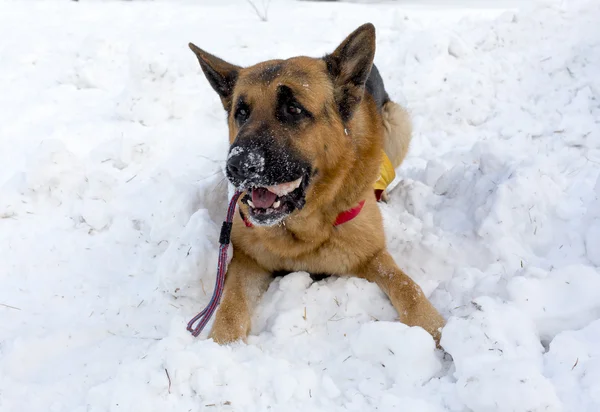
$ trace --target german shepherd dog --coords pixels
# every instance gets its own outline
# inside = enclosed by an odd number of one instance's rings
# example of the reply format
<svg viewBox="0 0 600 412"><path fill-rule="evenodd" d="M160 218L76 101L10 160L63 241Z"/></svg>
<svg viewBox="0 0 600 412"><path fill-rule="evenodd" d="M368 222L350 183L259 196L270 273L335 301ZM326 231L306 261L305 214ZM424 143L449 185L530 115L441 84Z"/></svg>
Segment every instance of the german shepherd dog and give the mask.
<svg viewBox="0 0 600 412"><path fill-rule="evenodd" d="M331 53L322 58L296 57L285 60L270 60L245 68L231 64L189 43L210 85L218 94L227 113L230 146L226 164L226 176L233 186L244 192L238 203L239 212L234 219L232 233L233 256L227 271L223 297L209 336L217 343L223 344L246 339L250 331L253 312L262 293L267 289L275 274L302 271L310 273L360 277L377 284L387 295L398 313L400 321L410 326L420 326L430 333L438 344L445 321L428 300L418 285L398 267L386 248L381 214L373 191L384 160L398 167L405 157L411 138L411 125L407 112L388 97L378 70L373 64L375 49L375 27L366 23L354 31Z"/></svg>

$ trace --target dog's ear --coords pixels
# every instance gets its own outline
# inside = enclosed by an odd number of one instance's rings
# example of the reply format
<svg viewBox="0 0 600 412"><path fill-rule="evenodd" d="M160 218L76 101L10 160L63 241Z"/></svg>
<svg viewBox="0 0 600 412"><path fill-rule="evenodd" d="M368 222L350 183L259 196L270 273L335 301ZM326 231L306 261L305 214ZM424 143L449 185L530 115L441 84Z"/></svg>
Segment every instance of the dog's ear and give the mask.
<svg viewBox="0 0 600 412"><path fill-rule="evenodd" d="M336 49L333 53L324 57L328 71L333 80L334 86L334 96L342 119L345 123L352 117L354 111L360 102L364 94L365 84L372 68L376 45L375 38L375 28L370 22L361 26L348 36Z"/></svg>
<svg viewBox="0 0 600 412"><path fill-rule="evenodd" d="M189 44L190 49L194 52L207 79L214 90L219 94L224 108L229 111L231 107L231 99L236 81L241 67L229 63L219 58L204 51L192 43Z"/></svg>

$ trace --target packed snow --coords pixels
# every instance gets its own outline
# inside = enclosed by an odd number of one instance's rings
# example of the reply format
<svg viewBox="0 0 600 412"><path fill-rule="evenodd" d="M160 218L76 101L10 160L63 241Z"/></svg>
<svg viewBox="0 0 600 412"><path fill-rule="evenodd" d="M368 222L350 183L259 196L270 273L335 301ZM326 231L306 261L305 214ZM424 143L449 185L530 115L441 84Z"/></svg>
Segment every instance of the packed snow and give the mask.
<svg viewBox="0 0 600 412"><path fill-rule="evenodd" d="M254 411L591 412L600 411L600 4L592 0L520 2L518 7L483 1L445 7L443 2L363 4L272 1L267 22L261 22L245 1L168 2L0 1L0 412ZM319 56L333 49L351 31L368 20L377 25L377 62L392 98L409 106L416 130L408 159L399 170L389 204L382 204L388 245L397 262L418 282L447 320L440 351L425 330L400 324L390 303L375 285L356 278L329 278L314 283L306 272L275 279L256 312L249 342L220 347L203 335L194 339L185 329L186 322L209 301L215 278L219 227L225 213L229 189L222 170L228 151L224 111L187 46L189 41L239 65L301 54Z"/></svg>

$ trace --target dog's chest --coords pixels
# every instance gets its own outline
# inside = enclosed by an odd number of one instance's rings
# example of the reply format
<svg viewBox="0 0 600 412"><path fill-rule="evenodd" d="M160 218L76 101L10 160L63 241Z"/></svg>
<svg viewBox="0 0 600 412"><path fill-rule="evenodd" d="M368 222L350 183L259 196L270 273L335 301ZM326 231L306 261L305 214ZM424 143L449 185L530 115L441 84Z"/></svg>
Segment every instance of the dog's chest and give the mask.
<svg viewBox="0 0 600 412"><path fill-rule="evenodd" d="M311 273L323 273L337 275L349 274L355 270L368 256L372 256L381 245L379 241L372 240L366 242L355 237L339 236L332 236L325 240L303 241L298 239L297 236L287 235L276 237L257 236L247 237L238 245L262 267L272 272L281 271L288 272L305 271Z"/></svg>
<svg viewBox="0 0 600 412"><path fill-rule="evenodd" d="M279 254L267 252L267 253L256 254L253 258L263 267L273 272L281 271L286 272L293 272L304 271L310 273L323 273L337 275L349 273L355 266L357 262L357 258L340 251L324 247L314 252L294 257L286 257Z"/></svg>

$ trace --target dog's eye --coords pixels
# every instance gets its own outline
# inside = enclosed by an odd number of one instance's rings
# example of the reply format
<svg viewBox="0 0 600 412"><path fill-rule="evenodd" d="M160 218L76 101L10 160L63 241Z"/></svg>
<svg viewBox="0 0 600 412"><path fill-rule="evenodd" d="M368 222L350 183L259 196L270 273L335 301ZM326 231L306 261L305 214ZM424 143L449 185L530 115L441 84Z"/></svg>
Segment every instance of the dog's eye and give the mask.
<svg viewBox="0 0 600 412"><path fill-rule="evenodd" d="M235 117L236 119L239 123L243 123L249 118L250 112L247 106L243 105L238 107L235 113Z"/></svg>
<svg viewBox="0 0 600 412"><path fill-rule="evenodd" d="M295 115L297 116L302 114L303 112L303 110L299 107L295 105L292 104L287 106L287 112L290 114Z"/></svg>

